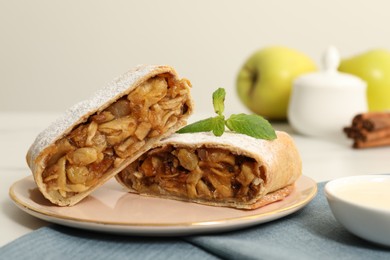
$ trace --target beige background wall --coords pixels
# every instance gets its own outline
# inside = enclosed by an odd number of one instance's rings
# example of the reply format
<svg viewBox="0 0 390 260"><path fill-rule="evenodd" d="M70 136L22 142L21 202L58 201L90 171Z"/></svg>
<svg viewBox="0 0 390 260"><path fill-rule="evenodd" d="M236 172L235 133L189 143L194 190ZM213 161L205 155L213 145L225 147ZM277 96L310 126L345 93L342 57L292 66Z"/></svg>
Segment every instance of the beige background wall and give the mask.
<svg viewBox="0 0 390 260"><path fill-rule="evenodd" d="M324 49L330 44L336 45L343 56L353 55L368 49L380 47L390 48L390 1L371 0L367 1L351 0L339 1L335 0L317 1L310 0L282 1L248 0L244 1L220 0L109 1L95 0L86 1L20 0L0 0L0 111L48 111L59 112L87 96L133 66L144 63L160 63L173 65L181 76L189 78L193 84L193 93L197 106L197 112L211 112L211 92L218 87L225 87L227 91L227 113L246 112L236 96L235 87L235 78L238 70L246 58L258 48L271 45L284 45L301 50L318 62Z"/></svg>

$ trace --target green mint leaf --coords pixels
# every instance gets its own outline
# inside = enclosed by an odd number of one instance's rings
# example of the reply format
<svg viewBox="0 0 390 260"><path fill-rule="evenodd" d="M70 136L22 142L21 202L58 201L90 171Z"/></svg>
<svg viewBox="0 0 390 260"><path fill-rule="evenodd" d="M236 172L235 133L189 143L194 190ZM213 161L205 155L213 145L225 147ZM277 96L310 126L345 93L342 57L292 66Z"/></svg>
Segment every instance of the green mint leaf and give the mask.
<svg viewBox="0 0 390 260"><path fill-rule="evenodd" d="M215 116L217 117L212 117L202 120L196 122L188 125L180 129L177 133L187 133L204 132L208 132L213 131L214 135L219 136L223 134L225 129L225 121L223 116Z"/></svg>
<svg viewBox="0 0 390 260"><path fill-rule="evenodd" d="M224 109L224 105L225 97L226 93L224 88L218 88L213 94L212 96L214 109L217 114L221 116L223 115Z"/></svg>
<svg viewBox="0 0 390 260"><path fill-rule="evenodd" d="M237 114L233 114L226 120L226 124L228 128L232 131L238 132L239 133L248 135L260 139L272 140L277 137L275 132L273 128L269 122L261 116L257 115Z"/></svg>
<svg viewBox="0 0 390 260"><path fill-rule="evenodd" d="M184 127L180 129L177 133L188 133L203 132L207 132L212 131L213 123L213 118L210 117L210 118L205 119L195 122Z"/></svg>
<svg viewBox="0 0 390 260"><path fill-rule="evenodd" d="M213 130L212 130L214 135L216 136L220 136L224 133L225 129L225 120L224 116L220 115L218 116L213 118Z"/></svg>

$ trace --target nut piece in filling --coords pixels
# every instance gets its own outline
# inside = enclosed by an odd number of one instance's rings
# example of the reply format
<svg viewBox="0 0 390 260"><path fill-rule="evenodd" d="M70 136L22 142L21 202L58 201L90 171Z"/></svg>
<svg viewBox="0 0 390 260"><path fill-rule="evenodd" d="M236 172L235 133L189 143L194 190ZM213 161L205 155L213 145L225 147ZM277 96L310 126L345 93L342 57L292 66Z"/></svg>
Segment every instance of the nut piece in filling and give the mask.
<svg viewBox="0 0 390 260"><path fill-rule="evenodd" d="M264 168L257 162L251 158L241 155L236 155L228 151L218 148L208 148L204 147L193 149L171 146L160 148L156 148L143 155L120 173L123 182L129 187L141 194L156 195L164 195L171 198L186 200L194 200L199 202L206 201L219 201L248 202L253 200L266 181L265 177Z"/></svg>
<svg viewBox="0 0 390 260"><path fill-rule="evenodd" d="M170 130L182 117L190 112L189 82L185 80L174 80L170 74L161 74L146 81L124 96L103 110L91 115L85 123L77 126L67 135L55 142L55 145L51 147L50 153L45 162L45 168L42 174L42 179L49 193L58 192L62 197L66 198L87 190L101 179L105 173L114 167L120 167L123 162L132 156L145 146ZM161 162L154 160L155 167Z"/></svg>

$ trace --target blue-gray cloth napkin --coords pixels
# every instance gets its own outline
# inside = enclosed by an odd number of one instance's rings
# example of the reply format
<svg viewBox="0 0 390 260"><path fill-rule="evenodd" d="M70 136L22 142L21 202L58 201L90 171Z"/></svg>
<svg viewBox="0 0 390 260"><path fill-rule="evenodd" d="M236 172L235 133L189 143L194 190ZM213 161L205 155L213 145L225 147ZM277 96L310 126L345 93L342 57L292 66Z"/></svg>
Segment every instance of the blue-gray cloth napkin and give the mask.
<svg viewBox="0 0 390 260"><path fill-rule="evenodd" d="M301 210L281 219L238 231L208 235L172 238L133 237L99 233L55 225L41 228L11 242L0 249L0 259L95 259L218 259L357 259L390 259L390 249L378 246L361 239L349 233L335 220L326 201L323 189L325 183L320 183L317 197L311 203Z"/></svg>

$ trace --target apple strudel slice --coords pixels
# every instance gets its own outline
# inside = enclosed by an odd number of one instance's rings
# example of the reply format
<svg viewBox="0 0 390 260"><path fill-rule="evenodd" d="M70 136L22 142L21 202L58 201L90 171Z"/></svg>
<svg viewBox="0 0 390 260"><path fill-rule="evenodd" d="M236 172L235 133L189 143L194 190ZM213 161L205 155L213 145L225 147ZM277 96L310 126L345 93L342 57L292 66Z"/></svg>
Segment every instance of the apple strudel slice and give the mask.
<svg viewBox="0 0 390 260"><path fill-rule="evenodd" d="M294 187L294 182L300 177L302 168L300 156L292 139L287 133L277 131L277 139L270 141L257 139L245 135L228 132L219 137L209 133L174 134L158 143L151 149L128 166L116 176L117 180L131 191L139 194L186 201L209 205L230 207L242 209L254 209L282 199L291 193Z"/></svg>
<svg viewBox="0 0 390 260"><path fill-rule="evenodd" d="M190 82L186 79L180 79L174 69L168 66L160 66L146 65L136 67L118 78L90 98L73 106L61 117L41 133L37 137L27 153L27 161L36 182L43 195L53 203L61 206L74 205L146 151L150 149L155 142L173 133L185 124L188 117L192 112L193 106L190 94Z"/></svg>

